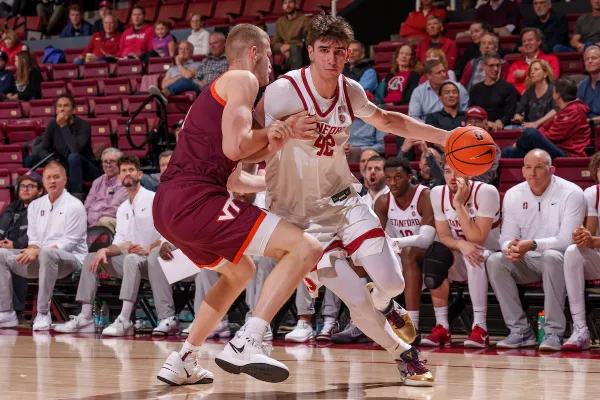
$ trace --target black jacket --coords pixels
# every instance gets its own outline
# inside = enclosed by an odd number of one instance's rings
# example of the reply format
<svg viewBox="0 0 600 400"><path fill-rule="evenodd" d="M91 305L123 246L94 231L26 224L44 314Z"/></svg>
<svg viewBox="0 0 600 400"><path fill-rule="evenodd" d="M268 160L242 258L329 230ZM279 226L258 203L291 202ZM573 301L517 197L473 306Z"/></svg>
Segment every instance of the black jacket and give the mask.
<svg viewBox="0 0 600 400"><path fill-rule="evenodd" d="M537 16L526 21L524 25L526 27L538 28L543 32L545 40L544 41L542 47L543 52L547 54L552 53L552 48L558 44L568 44L568 36L569 32L568 27L568 21L566 16L551 9L549 19L543 24ZM519 40L519 46L522 44Z"/></svg>
<svg viewBox="0 0 600 400"><path fill-rule="evenodd" d="M82 156L90 160L95 160L91 145L91 128L88 122L74 115L72 124L60 128L55 119L49 122L47 126L44 134L41 139L41 143L37 146L35 153L43 157L48 154L54 151L66 159L72 153L78 153Z"/></svg>
<svg viewBox="0 0 600 400"><path fill-rule="evenodd" d="M352 68L350 68L350 64L348 62L344 67L342 74L345 76L354 80L358 82L366 70L373 68L372 62L367 60L363 60L356 65Z"/></svg>
<svg viewBox="0 0 600 400"><path fill-rule="evenodd" d="M15 78L12 72L4 68L0 70L0 94L6 94L13 93L15 89Z"/></svg>
<svg viewBox="0 0 600 400"><path fill-rule="evenodd" d="M41 99L41 85L43 78L40 70L36 68L32 68L29 74L28 82L24 88L20 91L16 86L13 92L18 94L18 99L22 101L28 101L34 99Z"/></svg>
<svg viewBox="0 0 600 400"><path fill-rule="evenodd" d="M25 207L23 202L19 200L10 204L0 216L0 240L8 239L12 241L15 249L22 249L28 247L28 242L27 229L28 225L27 218L27 207Z"/></svg>

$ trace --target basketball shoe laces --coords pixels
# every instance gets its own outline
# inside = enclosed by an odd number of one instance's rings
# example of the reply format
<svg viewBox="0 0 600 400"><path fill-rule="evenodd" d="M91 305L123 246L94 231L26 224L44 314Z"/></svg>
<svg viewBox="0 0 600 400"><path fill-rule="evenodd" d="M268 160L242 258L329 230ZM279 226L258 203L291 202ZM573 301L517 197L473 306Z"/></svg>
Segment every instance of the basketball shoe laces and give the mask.
<svg viewBox="0 0 600 400"><path fill-rule="evenodd" d="M407 363L407 365L406 369L409 375L409 376L416 375L422 375L430 371L425 367L426 361L425 361L418 358L412 360Z"/></svg>
<svg viewBox="0 0 600 400"><path fill-rule="evenodd" d="M397 329L400 329L404 327L405 323L405 321L403 317L398 313L392 299L392 308L390 312L385 315L389 322L393 324Z"/></svg>

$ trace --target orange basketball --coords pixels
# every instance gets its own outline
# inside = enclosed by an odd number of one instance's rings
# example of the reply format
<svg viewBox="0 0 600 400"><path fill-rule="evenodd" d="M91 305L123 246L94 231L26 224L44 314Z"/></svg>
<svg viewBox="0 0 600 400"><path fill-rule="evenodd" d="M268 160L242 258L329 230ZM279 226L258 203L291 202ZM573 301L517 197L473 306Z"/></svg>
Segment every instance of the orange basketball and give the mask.
<svg viewBox="0 0 600 400"><path fill-rule="evenodd" d="M446 161L451 168L457 173L464 176L471 177L478 176L486 172L492 165L496 156L496 147L492 138L487 131L477 127L470 126L456 128L450 136L446 144L445 151Z"/></svg>

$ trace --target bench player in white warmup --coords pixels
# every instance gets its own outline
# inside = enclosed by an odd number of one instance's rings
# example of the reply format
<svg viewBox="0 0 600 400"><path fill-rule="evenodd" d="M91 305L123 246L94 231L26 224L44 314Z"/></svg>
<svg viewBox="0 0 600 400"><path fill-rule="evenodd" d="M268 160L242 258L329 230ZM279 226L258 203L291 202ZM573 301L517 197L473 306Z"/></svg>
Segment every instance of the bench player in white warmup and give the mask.
<svg viewBox="0 0 600 400"><path fill-rule="evenodd" d="M448 319L449 281L468 281L469 291L473 306L474 320L472 332L463 345L469 348L483 348L489 345L489 338L486 321L487 309L488 281L485 268L485 260L491 253L500 249L499 239L500 235L500 200L498 191L494 186L459 176L446 164L443 169L446 185L434 187L431 192L431 201L434 210L436 231L442 244L452 251L455 260L447 275L447 279L435 283L435 288L430 287L437 324L430 335L422 339L421 346L442 346L451 343L451 336Z"/></svg>
<svg viewBox="0 0 600 400"><path fill-rule="evenodd" d="M413 344L418 345L420 341L420 335L418 331L420 299L423 282L423 262L426 254L426 250L434 240L436 233L434 225L434 214L430 197L430 189L422 185L412 183L413 177L410 162L405 158L394 158L386 161L384 167L386 183L390 190L388 194L377 199L375 203L374 209L385 231L391 238L394 248L400 255L406 287L404 293L408 313L417 331L417 336Z"/></svg>
<svg viewBox="0 0 600 400"><path fill-rule="evenodd" d="M315 291L321 283L330 289L349 306L352 319L358 328L388 351L397 362L404 384L416 386L432 386L434 380L415 348L406 343L414 339L415 332L408 314L392 299L403 291L404 283L400 264L377 218L356 192L353 184L357 183L348 166L343 148L349 137L349 127L355 116L383 131L411 138L423 139L444 145L450 133L420 123L400 113L388 112L378 108L368 100L362 87L356 82L340 75L348 56L347 48L353 37L353 30L344 19L322 14L313 18L308 30L307 43L311 63L310 67L290 72L269 86L255 114L256 121L269 123L304 110L317 118L317 137L312 140L291 139L276 153L267 159L266 178L268 191L272 199L271 210L317 238L325 248L325 253L318 265L306 280L309 290ZM348 255L356 265L362 265L375 284L369 291L346 260ZM261 121L262 108L265 120Z"/></svg>

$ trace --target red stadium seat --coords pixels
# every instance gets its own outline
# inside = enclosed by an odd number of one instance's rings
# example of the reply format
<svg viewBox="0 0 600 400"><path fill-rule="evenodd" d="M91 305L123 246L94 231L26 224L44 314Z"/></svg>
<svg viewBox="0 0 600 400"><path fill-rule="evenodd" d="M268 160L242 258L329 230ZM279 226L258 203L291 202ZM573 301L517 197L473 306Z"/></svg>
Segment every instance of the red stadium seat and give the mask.
<svg viewBox="0 0 600 400"><path fill-rule="evenodd" d="M30 108L29 113L29 117L33 118L37 117L42 119L44 124L53 119L55 115L54 100L48 99L42 100L31 100L29 103Z"/></svg>
<svg viewBox="0 0 600 400"><path fill-rule="evenodd" d="M84 64L83 69L83 78L87 79L90 78L101 78L109 76L110 70L109 64L105 61L101 61L97 62L92 62Z"/></svg>
<svg viewBox="0 0 600 400"><path fill-rule="evenodd" d="M125 135L118 136L118 147L123 153L131 155L135 155L141 159L145 158L149 152L149 148L148 143L144 149L139 150L132 147L129 142ZM146 135L132 135L131 138L134 143L138 144L142 142L146 139Z"/></svg>
<svg viewBox="0 0 600 400"><path fill-rule="evenodd" d="M567 16L569 29L569 33L573 33L575 24L578 18L584 14L568 14Z"/></svg>
<svg viewBox="0 0 600 400"><path fill-rule="evenodd" d="M504 148L512 146L517 140L520 136L522 131L518 130L507 130L503 131L492 132L491 134L494 140L501 150L505 149Z"/></svg>
<svg viewBox="0 0 600 400"><path fill-rule="evenodd" d="M302 7L302 12L308 15L318 14L323 12L327 12L330 10L331 2L330 0L304 0Z"/></svg>
<svg viewBox="0 0 600 400"><path fill-rule="evenodd" d="M160 74L164 73L170 69L173 65L173 59L170 57L153 57L149 59L147 70L147 74Z"/></svg>
<svg viewBox="0 0 600 400"><path fill-rule="evenodd" d="M269 14L273 12L274 7L276 0L246 0L245 4L244 9L241 16L235 19L235 23L250 23L259 21L262 17Z"/></svg>
<svg viewBox="0 0 600 400"><path fill-rule="evenodd" d="M11 172L11 176L13 181L15 181L17 177L17 173L18 169L23 168L23 159L22 150L20 145L4 145L0 147L0 168L7 169Z"/></svg>
<svg viewBox="0 0 600 400"><path fill-rule="evenodd" d="M115 96L109 96L107 97L98 97L90 99L90 102L93 108L93 112L94 112L96 116L109 115L119 115L119 116L123 114L123 106L121 97Z"/></svg>
<svg viewBox="0 0 600 400"><path fill-rule="evenodd" d="M116 9L112 10L112 15L113 15L126 26L129 25L130 19L131 8L124 8L122 9Z"/></svg>
<svg viewBox="0 0 600 400"><path fill-rule="evenodd" d="M392 158L397 156L397 147L396 140L394 135L389 134L384 137L384 145L385 157L388 158Z"/></svg>
<svg viewBox="0 0 600 400"><path fill-rule="evenodd" d="M58 64L54 65L52 74L54 82L55 81L63 80L68 81L79 78L79 65L72 63L65 64Z"/></svg>
<svg viewBox="0 0 600 400"><path fill-rule="evenodd" d="M205 26L227 26L232 24L233 19L241 15L243 10L243 0L217 0L215 6L213 16L205 21Z"/></svg>
<svg viewBox="0 0 600 400"><path fill-rule="evenodd" d="M10 119L19 118L23 116L23 111L21 102L0 102L0 119Z"/></svg>
<svg viewBox="0 0 600 400"><path fill-rule="evenodd" d="M39 127L35 124L24 124L11 124L7 125L6 130L6 134L11 144L22 144L34 140L38 135L39 131Z"/></svg>
<svg viewBox="0 0 600 400"><path fill-rule="evenodd" d="M87 117L90 112L90 108L87 97L77 97L75 98L74 98L76 106L75 107L74 114L80 117L80 118Z"/></svg>
<svg viewBox="0 0 600 400"><path fill-rule="evenodd" d="M54 82L42 82L41 84L42 98L44 99L48 98L49 99L55 99L59 96L68 93L66 83L63 81L58 81Z"/></svg>
<svg viewBox="0 0 600 400"><path fill-rule="evenodd" d="M98 85L98 81L95 79L85 79L79 80L71 81L68 86L70 92L73 97L88 96L98 96L99 92Z"/></svg>
<svg viewBox="0 0 600 400"><path fill-rule="evenodd" d="M199 62L205 59L206 57L206 55L200 54L198 55L191 56L194 62Z"/></svg>
<svg viewBox="0 0 600 400"><path fill-rule="evenodd" d="M111 96L115 95L122 96L128 95L132 93L131 82L129 78L125 77L121 77L117 78L109 78L98 81L102 92L106 96Z"/></svg>
<svg viewBox="0 0 600 400"><path fill-rule="evenodd" d="M157 21L164 21L172 23L177 22L185 20L185 13L187 6L187 0L162 0L162 5L159 12L157 17Z"/></svg>
<svg viewBox="0 0 600 400"><path fill-rule="evenodd" d="M121 60L118 60L116 64L116 75L120 77L125 76L130 76L141 75L143 71L143 66L140 60L136 59L125 59Z"/></svg>
<svg viewBox="0 0 600 400"><path fill-rule="evenodd" d="M561 75L564 74L566 75L581 74L584 72L584 64L582 54L576 52L572 53L559 53L555 54L559 60L560 70Z"/></svg>
<svg viewBox="0 0 600 400"><path fill-rule="evenodd" d="M141 136L145 136L148 132L147 119L140 117L134 119L130 125L130 131L131 135ZM115 120L116 124L116 128L115 133L120 137L126 135L126 125L129 119L127 118L119 118Z"/></svg>
<svg viewBox="0 0 600 400"><path fill-rule="evenodd" d="M140 0L135 4L142 6L146 10L145 21L149 23L154 23L157 19L157 17L161 7L161 4L155 0Z"/></svg>
<svg viewBox="0 0 600 400"><path fill-rule="evenodd" d="M583 189L584 189L595 184L594 179L591 175L589 168L590 158L585 158L558 158L554 159L553 163L556 168L556 175L578 185Z"/></svg>
<svg viewBox="0 0 600 400"><path fill-rule="evenodd" d="M174 113L180 113L187 114L187 113L193 102L188 96L184 95L173 96L169 97L169 101L167 105L167 114Z"/></svg>
<svg viewBox="0 0 600 400"><path fill-rule="evenodd" d="M107 118L90 118L88 121L89 125L90 123L91 133L92 136L110 136L112 129L110 120Z"/></svg>
<svg viewBox="0 0 600 400"><path fill-rule="evenodd" d="M11 188L11 183L12 183L10 170L3 168L1 169L0 170L0 188Z"/></svg>
<svg viewBox="0 0 600 400"><path fill-rule="evenodd" d="M502 194L512 187L524 181L524 178L522 172L523 163L523 159L501 159L499 167L500 172L499 187L499 192Z"/></svg>
<svg viewBox="0 0 600 400"><path fill-rule="evenodd" d="M84 49L80 48L76 49L70 48L71 49L66 49L64 50L65 54L65 59L66 63L73 63L76 58L82 53ZM61 64L56 64L59 65Z"/></svg>
<svg viewBox="0 0 600 400"><path fill-rule="evenodd" d="M215 9L216 0L191 0L189 4L186 12L187 16L184 21L181 21L175 24L175 28L185 28L189 29L189 16L193 13L200 13L205 19L212 17Z"/></svg>
<svg viewBox="0 0 600 400"><path fill-rule="evenodd" d="M128 96L124 98L124 102L127 113L131 114L135 112L141 104L145 102L149 95L131 95L133 96ZM148 103L140 113L141 114L150 114L156 116L157 106L155 101L151 101L153 102Z"/></svg>
<svg viewBox="0 0 600 400"><path fill-rule="evenodd" d="M462 21L464 22L449 22L445 23L444 27L445 31L445 36L451 39L455 39L457 34L461 32L463 32L469 30L471 23L470 21L465 21L467 22Z"/></svg>
<svg viewBox="0 0 600 400"><path fill-rule="evenodd" d="M359 179L361 178L360 167L360 163L349 163L350 171L354 174L357 179Z"/></svg>

